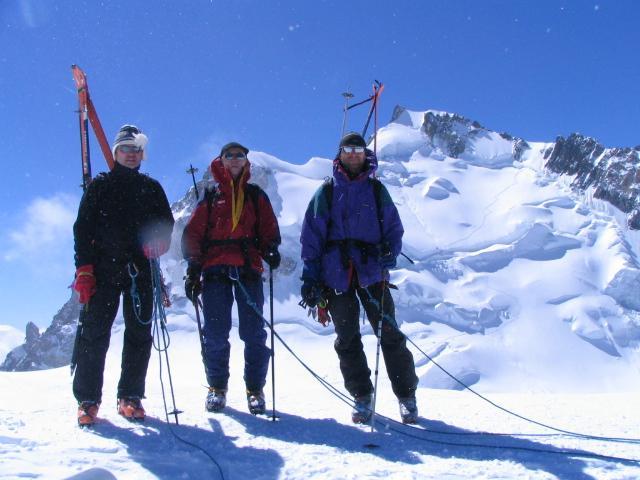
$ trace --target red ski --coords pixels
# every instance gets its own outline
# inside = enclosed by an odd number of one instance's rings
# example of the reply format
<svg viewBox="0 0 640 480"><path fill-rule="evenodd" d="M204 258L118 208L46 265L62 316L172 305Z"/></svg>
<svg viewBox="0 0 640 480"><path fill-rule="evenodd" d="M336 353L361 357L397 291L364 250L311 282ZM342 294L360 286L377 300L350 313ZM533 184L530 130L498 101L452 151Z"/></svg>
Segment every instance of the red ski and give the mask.
<svg viewBox="0 0 640 480"><path fill-rule="evenodd" d="M112 153L89 93L86 75L77 65L72 65L71 67L78 94L79 110L78 109L79 117L81 141L81 154L83 178L83 188L85 189L92 179L90 157L88 130L88 124L90 122L108 166L111 170L114 165L114 161Z"/></svg>

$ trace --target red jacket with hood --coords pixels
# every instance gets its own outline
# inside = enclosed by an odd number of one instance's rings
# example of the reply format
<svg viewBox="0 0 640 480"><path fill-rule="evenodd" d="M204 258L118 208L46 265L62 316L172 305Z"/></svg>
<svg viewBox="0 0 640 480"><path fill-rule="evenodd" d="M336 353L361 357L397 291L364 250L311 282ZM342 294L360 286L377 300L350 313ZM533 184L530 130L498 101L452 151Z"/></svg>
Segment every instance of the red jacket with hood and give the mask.
<svg viewBox="0 0 640 480"><path fill-rule="evenodd" d="M269 250L278 246L281 240L278 224L269 199L265 192L255 185L247 187L247 183L250 177L250 165L249 160L238 179L235 183L228 170L223 166L221 158L217 157L212 162L210 167L214 180L218 183L215 196L209 206L206 196L196 207L184 230L182 241L183 256L190 263L197 263L204 269L215 265L242 266L247 264L247 254L250 268L262 274L263 268L261 258ZM257 188L257 203L253 200L248 192L248 188ZM241 243L243 239L247 248L245 254ZM233 213L236 209L235 222Z"/></svg>

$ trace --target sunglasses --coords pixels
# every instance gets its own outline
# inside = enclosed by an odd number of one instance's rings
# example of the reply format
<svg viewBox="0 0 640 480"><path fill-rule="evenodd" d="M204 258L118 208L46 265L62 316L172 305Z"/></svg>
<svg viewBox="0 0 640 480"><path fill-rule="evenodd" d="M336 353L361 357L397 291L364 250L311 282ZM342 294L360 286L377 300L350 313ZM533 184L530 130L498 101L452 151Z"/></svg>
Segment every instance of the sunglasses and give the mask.
<svg viewBox="0 0 640 480"><path fill-rule="evenodd" d="M365 151L365 147L353 146L343 146L341 148L343 152L348 154L351 153L362 153Z"/></svg>
<svg viewBox="0 0 640 480"><path fill-rule="evenodd" d="M142 148L138 146L127 145L123 145L123 146L118 147L118 150L124 153L138 153L142 151Z"/></svg>
<svg viewBox="0 0 640 480"><path fill-rule="evenodd" d="M243 160L247 158L246 154L242 153L234 153L228 152L224 154L224 158L228 160L230 160L234 158L241 160Z"/></svg>

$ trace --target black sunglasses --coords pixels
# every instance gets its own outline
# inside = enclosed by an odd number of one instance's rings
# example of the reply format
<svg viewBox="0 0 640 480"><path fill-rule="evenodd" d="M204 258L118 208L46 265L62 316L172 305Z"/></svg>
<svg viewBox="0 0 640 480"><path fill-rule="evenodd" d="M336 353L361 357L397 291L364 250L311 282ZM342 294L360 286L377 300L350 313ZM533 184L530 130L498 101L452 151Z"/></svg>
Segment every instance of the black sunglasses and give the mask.
<svg viewBox="0 0 640 480"><path fill-rule="evenodd" d="M123 146L118 147L118 150L124 153L138 153L142 151L142 148L138 146L127 145L123 145Z"/></svg>

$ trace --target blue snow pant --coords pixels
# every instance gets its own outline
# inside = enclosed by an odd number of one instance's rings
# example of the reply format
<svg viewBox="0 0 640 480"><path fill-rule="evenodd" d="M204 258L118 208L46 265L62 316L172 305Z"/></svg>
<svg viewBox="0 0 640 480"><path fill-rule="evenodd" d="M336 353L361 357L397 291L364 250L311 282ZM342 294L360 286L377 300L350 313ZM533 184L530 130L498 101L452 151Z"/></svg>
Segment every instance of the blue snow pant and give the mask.
<svg viewBox="0 0 640 480"><path fill-rule="evenodd" d="M238 284L228 277L228 268L216 266L205 270L203 277L203 289L202 293L204 321L203 330L203 339L205 371L209 386L221 389L227 389L229 374L230 342L229 335L232 324L232 306L235 298L237 305L239 321L239 335L244 344L244 378L246 389L253 391L261 390L265 384L271 352L266 345L267 335L263 320L248 303L246 296ZM246 274L241 274L239 280L258 310L262 314L264 299L262 280L258 273L253 272Z"/></svg>

